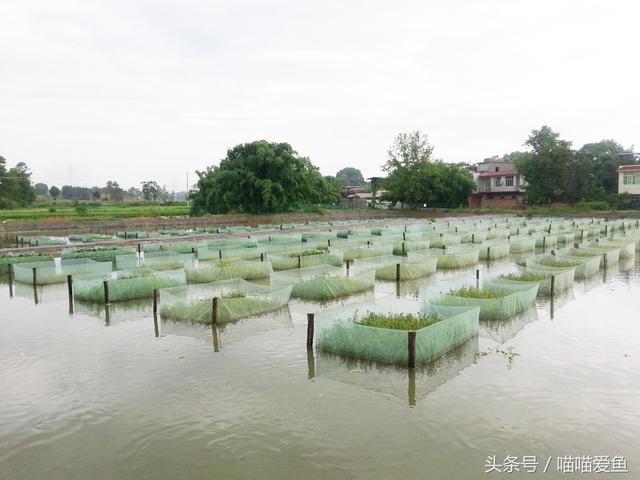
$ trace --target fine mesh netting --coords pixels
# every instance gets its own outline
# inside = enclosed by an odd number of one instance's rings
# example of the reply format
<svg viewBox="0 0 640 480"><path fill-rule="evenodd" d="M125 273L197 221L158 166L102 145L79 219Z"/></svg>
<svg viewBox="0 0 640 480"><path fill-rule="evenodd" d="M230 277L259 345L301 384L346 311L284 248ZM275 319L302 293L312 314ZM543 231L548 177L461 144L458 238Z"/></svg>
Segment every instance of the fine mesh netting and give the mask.
<svg viewBox="0 0 640 480"><path fill-rule="evenodd" d="M445 249L431 249L421 252L408 252L408 258L413 258L417 255L425 254L432 255L437 257L437 269L454 269L470 267L478 263L479 259L479 249L469 246L463 245L461 246L452 246Z"/></svg>
<svg viewBox="0 0 640 480"><path fill-rule="evenodd" d="M325 264L335 266L342 266L343 262L343 254L339 251L326 252L326 250L303 250L282 255L274 254L269 254L268 258L272 265L275 271L286 270L296 268L301 268Z"/></svg>
<svg viewBox="0 0 640 480"><path fill-rule="evenodd" d="M442 283L434 287L423 287L420 293L423 302L427 302L433 305L472 307L480 307L480 320L499 320L512 317L528 309L535 301L538 291L538 284L509 284L487 280L477 288L475 282L467 279L459 279Z"/></svg>
<svg viewBox="0 0 640 480"><path fill-rule="evenodd" d="M159 251L157 252L145 252L141 258L134 254L116 256L116 263L117 269L132 269L144 266L144 267L159 270L171 270L183 268L188 268L194 265L194 254L183 254L167 251Z"/></svg>
<svg viewBox="0 0 640 480"><path fill-rule="evenodd" d="M272 266L270 262L255 262L227 260L223 259L199 264L197 268L190 268L186 270L186 274L187 282L191 284L196 283L210 283L224 280L239 279L252 280L268 278L272 271Z"/></svg>
<svg viewBox="0 0 640 480"><path fill-rule="evenodd" d="M600 263L600 256L572 256L565 250L558 251L556 256L552 255L543 255L535 258L534 260L538 263L548 266L556 266L559 264L566 264L576 267L575 274L575 278L580 279L589 278L594 275L599 271Z"/></svg>
<svg viewBox="0 0 640 480"><path fill-rule="evenodd" d="M86 258L100 262L111 262L116 265L116 255L135 255L134 251L129 249L116 247L95 247L93 248L76 248L63 250L61 257L64 260L78 258Z"/></svg>
<svg viewBox="0 0 640 480"><path fill-rule="evenodd" d="M127 271L116 271L111 274L99 275L74 280L74 298L81 301L97 303L104 303L105 299L104 281L108 280L108 297L110 302L116 302L147 298L152 298L154 289L157 289L185 285L186 281L184 272L160 272L143 268Z"/></svg>
<svg viewBox="0 0 640 480"><path fill-rule="evenodd" d="M325 300L338 298L365 291L374 287L375 281L375 270L360 272L346 277L342 268L325 265L281 271L273 273L271 277L271 285L293 285L292 296L297 298L313 300Z"/></svg>
<svg viewBox="0 0 640 480"><path fill-rule="evenodd" d="M211 324L213 316L213 298L217 297L217 323L224 323L279 310L288 304L292 287L288 286L273 287L254 284L240 279L204 284L163 289L160 292L160 314L163 319L186 321L197 323Z"/></svg>
<svg viewBox="0 0 640 480"><path fill-rule="evenodd" d="M497 240L495 241L490 241L484 242L478 246L479 252L479 260L493 260L507 257L510 252L510 244L504 241Z"/></svg>
<svg viewBox="0 0 640 480"><path fill-rule="evenodd" d="M378 243L374 244L369 243L368 245L362 245L342 246L338 245L338 248L342 250L343 254L343 259L346 261L350 261L363 258L387 255L391 255L393 252L393 243L383 244Z"/></svg>
<svg viewBox="0 0 640 480"><path fill-rule="evenodd" d="M510 253L515 254L526 253L534 251L536 242L535 238L529 237L516 236L510 238Z"/></svg>
<svg viewBox="0 0 640 480"><path fill-rule="evenodd" d="M606 249L611 248L618 248L620 252L619 255L619 259L630 259L635 258L636 243L632 240L620 240L622 239L615 240L604 239L594 242L590 245Z"/></svg>
<svg viewBox="0 0 640 480"><path fill-rule="evenodd" d="M429 362L460 345L477 334L479 327L478 308L464 308L432 306L422 308L418 302L389 297L385 297L372 303L357 304L316 314L315 320L316 346L319 350L344 356L389 364L408 365L408 331L362 325L356 322L370 312L385 315L404 313L431 315L437 321L426 327L416 331L416 363L420 364Z"/></svg>
<svg viewBox="0 0 640 480"><path fill-rule="evenodd" d="M555 267L543 265L537 262L533 259L527 259L524 271L533 274L551 278L552 276L554 279L554 292L556 293L568 290L572 285L574 281L576 267ZM549 282L549 291L543 291L544 294L551 294L551 282Z"/></svg>
<svg viewBox="0 0 640 480"><path fill-rule="evenodd" d="M30 246L44 246L67 245L68 241L67 237L34 236L30 237L26 236L18 237L18 243L23 245L27 244Z"/></svg>
<svg viewBox="0 0 640 480"><path fill-rule="evenodd" d="M254 260L258 260L264 257L264 251L259 248L249 246L245 247L228 247L212 248L208 246L197 248L197 253L199 261L204 261L216 259Z"/></svg>
<svg viewBox="0 0 640 480"><path fill-rule="evenodd" d="M37 285L46 285L67 282L67 275L79 276L112 272L112 262L97 262L89 259L81 258L79 259L64 259L58 264L53 261L49 261L29 263L22 263L13 265L14 277L17 282L30 284L34 283Z"/></svg>
<svg viewBox="0 0 640 480"><path fill-rule="evenodd" d="M394 243L393 248L393 255L404 255L408 252L413 251L429 250L431 242L428 240L410 240L408 241L402 241L398 243Z"/></svg>
<svg viewBox="0 0 640 480"><path fill-rule="evenodd" d="M0 273L4 274L8 272L8 266L21 263L30 263L49 262L53 262L54 260L52 256L48 254L43 254L27 253L25 254L18 254L0 255Z"/></svg>
<svg viewBox="0 0 640 480"><path fill-rule="evenodd" d="M352 271L356 273L372 269L375 269L375 276L376 280L389 281L398 281L413 280L425 277L435 273L437 266L437 257L426 255L419 255L418 252L410 257L389 256L377 257L372 257L367 259L355 260L353 264Z"/></svg>
<svg viewBox="0 0 640 480"><path fill-rule="evenodd" d="M599 255L601 259L600 264L600 268L604 268L606 258L606 264L609 265L619 264L620 250L621 249L613 247L590 247L581 245L579 248L571 250L571 254L577 256L588 256Z"/></svg>

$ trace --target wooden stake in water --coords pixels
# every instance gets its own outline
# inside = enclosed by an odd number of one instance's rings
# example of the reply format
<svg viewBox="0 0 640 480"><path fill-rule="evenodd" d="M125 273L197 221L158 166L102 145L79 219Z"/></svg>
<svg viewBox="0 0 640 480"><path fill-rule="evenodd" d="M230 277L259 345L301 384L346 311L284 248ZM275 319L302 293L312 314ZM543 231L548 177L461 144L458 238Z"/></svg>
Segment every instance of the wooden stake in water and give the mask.
<svg viewBox="0 0 640 480"><path fill-rule="evenodd" d="M9 288L10 298L13 298L13 266L12 264L8 264L8 280Z"/></svg>
<svg viewBox="0 0 640 480"><path fill-rule="evenodd" d="M301 256L299 255L298 254L297 259L298 269L302 268L301 267Z"/></svg>
<svg viewBox="0 0 640 480"><path fill-rule="evenodd" d="M260 254L260 261L263 262L264 262L264 254L262 251Z"/></svg>
<svg viewBox="0 0 640 480"><path fill-rule="evenodd" d="M69 306L69 314L73 313L74 309L73 298L73 280L72 275L67 275L68 298Z"/></svg>
<svg viewBox="0 0 640 480"><path fill-rule="evenodd" d="M158 307L159 292L157 288L153 290L153 314L154 328L155 338L159 337L159 330L158 319L157 315Z"/></svg>
<svg viewBox="0 0 640 480"><path fill-rule="evenodd" d="M396 265L396 282L400 282L401 272L401 265L402 264L398 263Z"/></svg>
<svg viewBox="0 0 640 480"><path fill-rule="evenodd" d="M550 279L550 292L551 298L553 298L555 294L555 275L552 275Z"/></svg>
<svg viewBox="0 0 640 480"><path fill-rule="evenodd" d="M33 267L32 270L32 278L33 288L36 289L37 283L37 271L36 267Z"/></svg>
<svg viewBox="0 0 640 480"><path fill-rule="evenodd" d="M480 274L480 270L478 269L476 269L476 288L479 288L479 282Z"/></svg>
<svg viewBox="0 0 640 480"><path fill-rule="evenodd" d="M104 282L103 280L104 298L104 304L107 305L110 303L109 294L109 282L110 281L106 280Z"/></svg>
<svg viewBox="0 0 640 480"><path fill-rule="evenodd" d="M141 254L141 245L139 242L137 245L137 251L139 257Z"/></svg>
<svg viewBox="0 0 640 480"><path fill-rule="evenodd" d="M315 316L314 313L308 313L307 316L307 336L306 345L308 349L312 349L313 345L314 331Z"/></svg>
<svg viewBox="0 0 640 480"><path fill-rule="evenodd" d="M415 368L416 364L416 331L408 331L408 358L407 367L411 369Z"/></svg>
<svg viewBox="0 0 640 480"><path fill-rule="evenodd" d="M218 322L218 298L214 297L212 300L212 314L211 319L213 340L214 348L214 352L218 352L219 350Z"/></svg>
<svg viewBox="0 0 640 480"><path fill-rule="evenodd" d="M349 277L350 269L350 260L346 260L346 276Z"/></svg>

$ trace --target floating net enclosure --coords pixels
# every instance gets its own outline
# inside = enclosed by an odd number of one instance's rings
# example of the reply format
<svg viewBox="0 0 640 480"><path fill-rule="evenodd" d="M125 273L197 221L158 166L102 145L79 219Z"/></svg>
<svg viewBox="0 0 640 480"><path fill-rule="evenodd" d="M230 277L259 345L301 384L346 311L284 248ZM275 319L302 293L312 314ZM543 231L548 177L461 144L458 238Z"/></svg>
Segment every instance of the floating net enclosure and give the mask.
<svg viewBox="0 0 640 480"><path fill-rule="evenodd" d="M406 255L407 252L414 251L429 250L431 242L428 240L411 240L409 241L402 241L398 243L394 243L393 248L393 255Z"/></svg>
<svg viewBox="0 0 640 480"><path fill-rule="evenodd" d="M620 252L619 255L619 259L628 259L635 258L636 243L632 240L614 240L604 239L593 243L590 245L606 249L613 248L618 248Z"/></svg>
<svg viewBox="0 0 640 480"><path fill-rule="evenodd" d="M342 268L325 265L275 272L271 277L271 285L293 285L292 296L298 298L312 300L325 300L338 298L365 291L374 287L375 281L375 270L363 271L346 277Z"/></svg>
<svg viewBox="0 0 640 480"><path fill-rule="evenodd" d="M108 297L110 302L118 302L153 297L153 289L158 289L185 285L186 281L184 272L161 272L143 268L134 270L113 272L112 274L96 275L79 279L74 279L74 298L83 302L105 303L104 281L108 281Z"/></svg>
<svg viewBox="0 0 640 480"><path fill-rule="evenodd" d="M461 238L461 243L480 243L484 242L487 238L488 231L474 230L464 231L460 234Z"/></svg>
<svg viewBox="0 0 640 480"><path fill-rule="evenodd" d="M500 320L512 317L528 309L535 301L538 291L538 284L508 284L501 282L484 281L480 288L477 288L475 282L467 279L460 279L448 282L444 282L437 287L424 287L419 294L423 301L435 305L467 307L480 307L480 320Z"/></svg>
<svg viewBox="0 0 640 480"><path fill-rule="evenodd" d="M116 255L116 263L117 269L132 269L144 266L144 267L159 270L171 270L183 268L189 268L193 266L194 258L194 254L183 254L166 251L159 252L145 252L142 258L138 258L137 254L121 255Z"/></svg>
<svg viewBox="0 0 640 480"><path fill-rule="evenodd" d="M510 252L510 244L506 242L494 241L489 241L478 245L479 251L479 260L493 260L507 257Z"/></svg>
<svg viewBox="0 0 640 480"><path fill-rule="evenodd" d="M429 234L425 234L423 239L430 240L430 244L431 248L442 248L443 246L447 246L459 245L461 242L461 235L455 235L444 233L433 233Z"/></svg>
<svg viewBox="0 0 640 480"><path fill-rule="evenodd" d="M302 268L326 264L334 266L342 266L343 262L343 254L339 251L334 251L328 252L323 249L304 250L290 253L285 255L269 254L268 258L272 265L275 271L287 270L295 268Z"/></svg>
<svg viewBox="0 0 640 480"><path fill-rule="evenodd" d="M549 278L554 277L554 292L557 293L567 290L571 287L574 281L576 267L556 267L543 265L537 262L533 259L526 259L526 267L524 267L524 271L526 272L544 276ZM551 284L549 281L549 291L543 293L550 294L551 292Z"/></svg>
<svg viewBox="0 0 640 480"><path fill-rule="evenodd" d="M198 268L190 268L186 270L187 283L192 284L198 284L215 282L227 280L238 279L253 280L269 278L273 270L270 262L259 262L239 261L223 259L199 264Z"/></svg>
<svg viewBox="0 0 640 480"><path fill-rule="evenodd" d="M30 246L45 246L68 245L68 237L37 236L30 237L26 236L21 236L23 237L18 237L18 244L27 244Z"/></svg>
<svg viewBox="0 0 640 480"><path fill-rule="evenodd" d="M196 323L211 324L213 313L213 298L217 297L217 323L224 323L276 311L286 306L289 302L292 286L286 286L276 287L259 285L239 279L164 289L160 290L160 315L164 319L187 321Z"/></svg>
<svg viewBox="0 0 640 480"><path fill-rule="evenodd" d="M114 238L110 235L88 234L70 234L68 238L70 242L91 243L91 242L106 241Z"/></svg>
<svg viewBox="0 0 640 480"><path fill-rule="evenodd" d="M600 268L604 268L605 264L605 257L606 259L606 264L609 265L619 264L620 250L621 249L613 247L590 247L580 246L580 248L575 249L570 249L569 252L574 256L590 256L599 255L601 259L600 264Z"/></svg>
<svg viewBox="0 0 640 480"><path fill-rule="evenodd" d="M119 255L135 255L134 250L117 247L95 247L91 248L79 248L64 250L61 256L63 260L78 258L87 258L99 262L111 262L114 266L116 263L116 257Z"/></svg>
<svg viewBox="0 0 640 480"><path fill-rule="evenodd" d="M479 259L479 249L473 247L461 246L453 246L445 249L429 249L428 251L418 252L408 252L408 258L413 258L417 255L425 254L432 255L437 257L437 269L453 269L470 267L478 263Z"/></svg>
<svg viewBox="0 0 640 480"><path fill-rule="evenodd" d="M22 254L18 254L0 255L0 273L4 274L8 272L8 266L11 265L23 263L37 263L44 262L53 263L54 261L53 257L48 254L26 253Z"/></svg>
<svg viewBox="0 0 640 480"><path fill-rule="evenodd" d="M339 246L337 247L343 251L343 257L345 261L351 261L357 259L387 255L392 255L393 251L393 244L382 244L378 243L374 244L370 244L366 245Z"/></svg>
<svg viewBox="0 0 640 480"><path fill-rule="evenodd" d="M135 239L150 238L151 234L147 232L139 231L119 231L117 232L116 233L116 237L126 239Z"/></svg>
<svg viewBox="0 0 640 480"><path fill-rule="evenodd" d="M184 254L192 253L205 245L201 242L181 242L179 243L159 243L145 244L144 249L145 254L153 252L163 252L186 253Z"/></svg>
<svg viewBox="0 0 640 480"><path fill-rule="evenodd" d="M438 257L427 255L418 255L417 253L410 258L406 257L394 256L372 257L367 259L355 260L351 271L356 273L372 269L375 269L375 276L376 280L389 281L398 281L413 280L425 277L435 273L437 266Z"/></svg>
<svg viewBox="0 0 640 480"><path fill-rule="evenodd" d="M373 303L356 304L315 314L316 347L320 350L344 356L389 364L408 365L408 331L367 325L360 322L375 315L393 320L400 315L406 319L408 313L419 319L426 319L422 324L429 325L415 331L415 356L416 364L422 364L432 361L477 335L479 328L479 308L429 306L421 308L419 303L391 297L386 297Z"/></svg>
<svg viewBox="0 0 640 480"><path fill-rule="evenodd" d="M79 276L93 274L107 273L112 271L112 262L96 262L89 259L82 258L80 259L62 259L59 265L53 261L49 261L17 264L13 266L14 273L14 277L17 282L31 284L35 282L36 285L46 285L67 282L67 275Z"/></svg>
<svg viewBox="0 0 640 480"><path fill-rule="evenodd" d="M529 237L524 237L519 236L515 237L511 237L510 242L510 254L516 254L532 252L535 250L536 241L535 238Z"/></svg>
<svg viewBox="0 0 640 480"><path fill-rule="evenodd" d="M199 261L206 261L216 259L252 260L257 260L263 257L264 253L263 249L254 247L238 247L232 248L228 247L222 248L200 247L197 251Z"/></svg>
<svg viewBox="0 0 640 480"><path fill-rule="evenodd" d="M556 266L560 265L571 266L575 266L575 278L580 279L588 278L598 273L600 265L600 256L572 256L560 251L558 251L557 256L549 255L544 255L534 258L533 260L543 265L550 266Z"/></svg>
<svg viewBox="0 0 640 480"><path fill-rule="evenodd" d="M556 235L543 235L535 237L535 244L536 248L553 249L557 248L558 241Z"/></svg>
<svg viewBox="0 0 640 480"><path fill-rule="evenodd" d="M256 239L259 244L266 243L302 243L302 234L291 234L289 235L277 235L257 237Z"/></svg>

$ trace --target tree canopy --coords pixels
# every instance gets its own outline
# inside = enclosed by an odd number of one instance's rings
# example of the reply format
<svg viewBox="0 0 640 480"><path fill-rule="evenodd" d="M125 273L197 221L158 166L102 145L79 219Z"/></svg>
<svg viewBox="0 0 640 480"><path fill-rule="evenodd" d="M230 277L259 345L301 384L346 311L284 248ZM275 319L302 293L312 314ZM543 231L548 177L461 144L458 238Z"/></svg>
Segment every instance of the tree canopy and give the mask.
<svg viewBox="0 0 640 480"><path fill-rule="evenodd" d="M343 185L348 186L364 186L366 183L362 173L359 169L352 167L346 167L336 172L335 178L340 181Z"/></svg>
<svg viewBox="0 0 640 480"><path fill-rule="evenodd" d="M309 159L298 155L288 143L275 143L262 140L237 145L227 151L227 155L218 166L210 166L205 171L197 172L199 178L196 192L192 193L192 210L194 214L209 213L223 213L231 211L254 213L279 212L307 204L315 204L336 201L339 197L339 183L332 177L323 177Z"/></svg>
<svg viewBox="0 0 640 480"><path fill-rule="evenodd" d="M14 168L7 168L7 164L5 158L0 155L0 205L4 208L14 205L25 205L31 203L35 198L35 192L31 182L31 173L25 163L19 162Z"/></svg>
<svg viewBox="0 0 640 480"><path fill-rule="evenodd" d="M384 181L384 186L387 191L383 198L390 201L412 206L426 205L430 207L457 207L466 204L468 195L473 191L474 183L471 175L467 169L453 164L448 164L432 158L433 148L429 143L427 136L417 131L411 133L398 135L388 153L388 158L383 168L389 175Z"/></svg>

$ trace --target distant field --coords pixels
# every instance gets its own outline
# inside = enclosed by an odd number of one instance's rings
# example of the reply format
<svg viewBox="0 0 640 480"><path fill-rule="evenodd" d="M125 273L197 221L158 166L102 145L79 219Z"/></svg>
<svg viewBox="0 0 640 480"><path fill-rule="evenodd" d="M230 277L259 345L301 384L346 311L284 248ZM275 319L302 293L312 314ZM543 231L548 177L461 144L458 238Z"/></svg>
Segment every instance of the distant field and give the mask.
<svg viewBox="0 0 640 480"><path fill-rule="evenodd" d="M44 221L54 223L58 221L81 220L105 220L144 217L184 216L189 214L189 207L185 204L175 205L130 204L122 203L97 203L81 203L77 205L70 203L46 204L35 204L30 207L6 210L0 210L0 221L4 223L32 223Z"/></svg>

